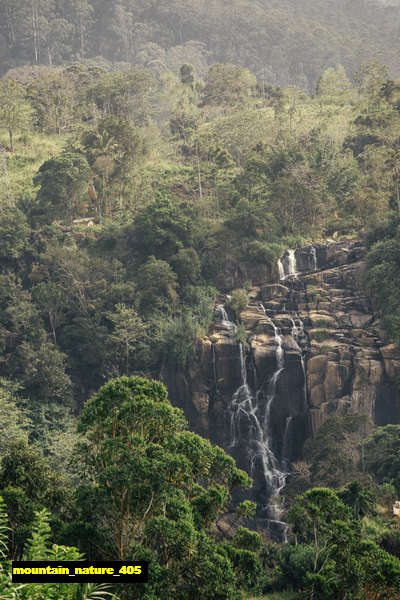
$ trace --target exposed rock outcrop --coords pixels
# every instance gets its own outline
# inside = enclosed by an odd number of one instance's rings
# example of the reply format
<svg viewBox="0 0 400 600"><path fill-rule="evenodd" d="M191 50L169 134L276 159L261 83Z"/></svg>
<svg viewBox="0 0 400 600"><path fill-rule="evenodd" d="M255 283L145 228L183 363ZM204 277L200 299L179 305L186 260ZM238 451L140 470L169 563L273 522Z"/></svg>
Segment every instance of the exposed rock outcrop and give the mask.
<svg viewBox="0 0 400 600"><path fill-rule="evenodd" d="M306 247L286 254L281 259L280 269L282 280L278 283L266 283L251 290L249 306L239 316L246 330L247 343L245 349L246 384L253 399L250 408L233 408L232 398L243 383L243 355L231 322L217 313L212 333L199 344L197 361L185 373L168 371L166 381L172 401L183 409L193 430L209 438L233 455L241 467L252 473L255 480L254 497L259 501L271 492L265 482L265 459L262 449L255 452L250 442L258 423L263 427L271 450L282 468L300 457L305 439L316 431L329 416L356 413L365 413L377 424L400 423L400 406L396 387L400 374L400 352L385 337L362 284L365 266L363 262L364 248L360 242L348 241ZM279 371L277 348L277 330L282 349L284 366ZM271 383L275 376L274 389L271 400ZM233 314L227 317L233 321Z"/></svg>

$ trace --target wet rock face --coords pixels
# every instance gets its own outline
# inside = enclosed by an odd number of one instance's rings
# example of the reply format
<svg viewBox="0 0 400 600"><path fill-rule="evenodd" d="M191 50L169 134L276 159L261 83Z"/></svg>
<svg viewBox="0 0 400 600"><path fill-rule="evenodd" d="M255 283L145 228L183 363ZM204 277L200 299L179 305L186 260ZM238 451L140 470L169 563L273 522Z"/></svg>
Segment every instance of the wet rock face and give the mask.
<svg viewBox="0 0 400 600"><path fill-rule="evenodd" d="M249 411L244 411L237 423L233 418L232 398L243 383L243 359L245 363L245 378L252 400L253 411L280 469L286 471L290 462L300 458L305 439L314 433L330 416L357 413L367 414L376 424L400 423L400 406L397 395L396 386L400 373L400 352L386 340L362 284L364 268L362 243L349 241L307 247L286 253L281 260L280 270L285 278L278 283L267 283L251 290L250 304L239 316L246 330L247 344L241 354L231 314L224 320L217 310L213 331L199 345L196 361L184 372L168 368L165 379L172 402L184 410L192 429L227 450L255 479L254 496L260 503L268 492L265 483L265 467L262 463L262 453L253 452L250 441L257 428ZM283 354L283 367L277 378L271 403L271 382L278 369L277 330ZM236 430L231 429L234 420Z"/></svg>

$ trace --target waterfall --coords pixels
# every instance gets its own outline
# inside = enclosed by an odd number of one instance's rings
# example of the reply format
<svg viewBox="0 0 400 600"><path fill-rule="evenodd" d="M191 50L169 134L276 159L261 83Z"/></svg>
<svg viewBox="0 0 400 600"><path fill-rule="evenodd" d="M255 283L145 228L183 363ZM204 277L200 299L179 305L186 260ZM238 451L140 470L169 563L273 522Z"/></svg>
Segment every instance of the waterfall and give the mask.
<svg viewBox="0 0 400 600"><path fill-rule="evenodd" d="M289 270L288 273L288 277L290 277L297 278L298 274L297 269L297 263L295 254L295 250L291 249L289 250L288 251L288 266Z"/></svg>
<svg viewBox="0 0 400 600"><path fill-rule="evenodd" d="M277 264L279 273L279 280L281 281L290 278L297 279L298 275L297 266L297 261L294 249L289 249L284 255L281 259L279 259Z"/></svg>
<svg viewBox="0 0 400 600"><path fill-rule="evenodd" d="M224 306L219 304L216 308L216 309L221 325L227 329L231 335L235 335L237 331L237 327L236 324L230 321L226 310Z"/></svg>
<svg viewBox="0 0 400 600"><path fill-rule="evenodd" d="M254 395L247 382L247 372L246 355L243 345L239 344L240 373L241 377L240 384L233 395L229 406L230 416L230 449L237 447L240 443L245 446L250 465L250 471L253 476L258 463L270 500L265 505L267 528L273 532L274 537L279 536L282 541L287 542L287 524L281 520L283 510L280 506L278 498L286 483L286 465L283 459L281 465L272 448L272 434L270 420L271 409L276 399L277 387L280 376L285 367L285 357L281 332L272 319L267 314L264 306L260 305L274 332L276 365L275 370L268 382L266 397L261 393L261 387ZM229 319L225 308L221 305L217 307L221 323L230 331L237 328ZM287 430L285 436L289 435Z"/></svg>
<svg viewBox="0 0 400 600"><path fill-rule="evenodd" d="M315 247L313 246L311 250L312 266L312 270L315 271L319 268L318 267L317 256Z"/></svg>
<svg viewBox="0 0 400 600"><path fill-rule="evenodd" d="M294 317L290 317L292 324L291 337L297 342L300 347L306 345L308 340L305 332L304 323L296 313Z"/></svg>
<svg viewBox="0 0 400 600"><path fill-rule="evenodd" d="M279 279L281 281L285 279L285 272L284 267L282 263L281 259L279 259L277 265L278 263Z"/></svg>

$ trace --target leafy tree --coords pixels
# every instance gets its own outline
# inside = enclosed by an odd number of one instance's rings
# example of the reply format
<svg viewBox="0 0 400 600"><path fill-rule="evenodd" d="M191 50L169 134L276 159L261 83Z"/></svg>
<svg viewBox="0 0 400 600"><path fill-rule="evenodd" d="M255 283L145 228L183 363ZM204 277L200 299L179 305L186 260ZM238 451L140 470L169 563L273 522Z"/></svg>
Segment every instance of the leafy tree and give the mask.
<svg viewBox="0 0 400 600"><path fill-rule="evenodd" d="M248 307L249 299L247 292L242 289L237 289L232 292L229 302L230 307L234 310L237 315L241 315L239 314Z"/></svg>
<svg viewBox="0 0 400 600"><path fill-rule="evenodd" d="M400 270L398 266L398 262L400 254L400 241L397 235L389 235L387 239L383 239L372 246L367 256L368 268L366 275L366 280L367 286L373 296L375 302L378 309L382 312L383 318L383 324L390 333L391 338L396 341L400 340L399 302L398 295L396 291L400 282Z"/></svg>
<svg viewBox="0 0 400 600"><path fill-rule="evenodd" d="M52 333L54 342L54 344L57 344L57 330L60 325L65 322L66 316L65 314L67 306L67 302L65 296L61 287L54 282L50 281L47 282L43 281L35 285L32 290L34 299L37 305L46 318L48 318Z"/></svg>
<svg viewBox="0 0 400 600"><path fill-rule="evenodd" d="M374 475L379 483L389 482L393 481L399 494L400 492L400 425L386 425L388 426L378 428L369 439L367 439L363 445L364 453L365 468Z"/></svg>
<svg viewBox="0 0 400 600"><path fill-rule="evenodd" d="M349 484L346 487L343 491L339 493L339 497L345 505L350 506L353 510L357 518L361 518L368 515L374 514L375 510L375 497L372 488L365 485L358 481L354 481Z"/></svg>
<svg viewBox="0 0 400 600"><path fill-rule="evenodd" d="M17 81L10 79L8 81L0 82L0 125L8 129L10 147L10 151L14 153L14 131L19 130L24 133L28 130L30 123L32 110L25 98L25 89Z"/></svg>
<svg viewBox="0 0 400 600"><path fill-rule="evenodd" d="M35 185L39 187L37 198L37 206L34 210L34 217L41 222L50 223L55 219L67 219L71 221L82 197L83 193L87 191L91 172L88 164L85 159L80 153L65 152L47 161L42 165L34 179Z"/></svg>
<svg viewBox="0 0 400 600"><path fill-rule="evenodd" d="M134 309L123 304L117 304L113 313L109 313L108 316L113 325L113 330L108 339L108 343L111 355L113 356L112 362L119 367L119 374L129 374L135 351L139 344L144 344L147 333L147 328L143 321Z"/></svg>
<svg viewBox="0 0 400 600"><path fill-rule="evenodd" d="M246 102L254 93L256 85L256 80L253 74L247 69L230 64L224 64L220 63L212 66L208 74L204 90L203 105L232 106L236 104Z"/></svg>
<svg viewBox="0 0 400 600"><path fill-rule="evenodd" d="M97 81L92 84L87 92L87 96L88 100L94 103L102 114L107 116L112 115L115 117L133 121L137 125L144 125L148 118L150 107L150 97L155 88L155 82L151 74L145 69L141 67L132 67L128 70L102 73Z"/></svg>
<svg viewBox="0 0 400 600"><path fill-rule="evenodd" d="M142 250L147 253L156 255L158 258L167 259L176 253L185 246L189 246L191 241L193 228L191 220L175 205L168 198L158 198L143 210L138 216L135 223L135 228Z"/></svg>
<svg viewBox="0 0 400 600"><path fill-rule="evenodd" d="M377 61L370 61L361 65L354 77L359 89L359 93L361 97L361 101L366 103L365 107L367 112L368 113L373 110L379 109L382 102L381 90L383 85L386 83L389 78L387 66Z"/></svg>
<svg viewBox="0 0 400 600"><path fill-rule="evenodd" d="M168 263L163 260L158 260L152 255L140 268L138 272L137 279L141 290L140 295L141 299L140 301L143 312L148 313L155 310L165 310L167 311L176 306L178 296L176 291L177 283L177 277Z"/></svg>
<svg viewBox="0 0 400 600"><path fill-rule="evenodd" d="M169 404L165 388L161 383L136 377L122 377L108 383L86 403L80 418L79 431L86 436L77 447L77 458L80 469L87 479L87 484L81 487L80 493L109 537L113 556L121 559L143 555L150 550L158 565L148 590L158 586L159 592L166 599L182 597L195 587L204 599L222 598L232 593L233 575L228 561L222 557L215 545L204 529L213 523L218 515L226 506L230 488L235 485L248 486L249 479L220 448L186 430L186 423L180 411ZM205 506L200 511L201 519L194 518L201 506Z"/></svg>
<svg viewBox="0 0 400 600"><path fill-rule="evenodd" d="M184 287L190 285L195 285L198 281L200 276L201 266L199 256L194 248L183 248L185 249L180 249L176 255L171 258L171 263L177 275L180 286Z"/></svg>
<svg viewBox="0 0 400 600"><path fill-rule="evenodd" d="M21 259L29 246L29 235L30 231L25 214L16 207L10 207L2 206L0 209L0 260L3 265L13 261Z"/></svg>
<svg viewBox="0 0 400 600"><path fill-rule="evenodd" d="M311 481L313 485L322 485L332 487L339 487L348 483L356 478L360 479L362 475L359 469L359 462L361 457L359 445L362 440L371 430L371 425L365 415L349 415L345 417L334 417L325 422L321 427L313 440L308 440L305 445L304 453L306 460L310 463Z"/></svg>
<svg viewBox="0 0 400 600"><path fill-rule="evenodd" d="M123 208L134 166L142 160L146 152L146 147L142 137L130 121L122 117L110 115L100 120L96 128L86 131L82 137L82 142L88 162L95 175L94 183L96 193L94 199L96 210L100 216L104 212L110 216L117 207L110 199L111 194L117 194L119 201L119 208ZM95 197L98 190L100 198Z"/></svg>
<svg viewBox="0 0 400 600"><path fill-rule="evenodd" d="M346 100L346 96L351 87L351 82L347 77L345 69L342 65L337 65L335 69L331 68L326 69L321 76L317 84L316 93L320 100L331 101L335 101L339 103L344 103Z"/></svg>
<svg viewBox="0 0 400 600"><path fill-rule="evenodd" d="M13 557L21 556L34 519L34 511L46 507L58 515L65 516L71 509L71 505L68 500L68 493L63 479L54 473L35 447L28 445L25 440L11 442L2 459L0 473L0 490L6 504L11 529L9 535L10 541L9 550Z"/></svg>
<svg viewBox="0 0 400 600"><path fill-rule="evenodd" d="M374 543L362 539L359 524L352 519L352 511L342 503L332 490L321 488L313 488L297 499L288 512L288 518L293 527L293 532L304 547L293 550L294 554L303 553L305 560L302 567L305 576L302 580L302 573L295 575L296 583L301 585L305 592L305 597L311 600L320 597L330 599L360 598L361 594L372 588L375 593L385 595L395 594L399 587L400 561L383 551ZM284 572L292 567L284 566ZM286 552L291 553L290 547Z"/></svg>
<svg viewBox="0 0 400 600"><path fill-rule="evenodd" d="M32 423L26 412L22 407L20 401L16 396L19 386L7 380L0 378L0 455L3 456L7 450L11 441L21 439L27 441L29 433L32 427Z"/></svg>
<svg viewBox="0 0 400 600"><path fill-rule="evenodd" d="M0 276L0 300L2 308L0 319L0 340L8 338L9 342L3 349L4 355L8 357L6 369L2 368L7 374L9 378L18 380L22 385L21 389L31 400L29 407L30 415L36 425L40 425L36 434L44 436L51 422L53 427L60 418L60 407L72 406L72 386L71 381L65 370L65 356L50 342L44 329L38 312L32 301L30 293L22 288L21 282L13 276Z"/></svg>
<svg viewBox="0 0 400 600"><path fill-rule="evenodd" d="M193 66L185 63L181 66L180 70L180 74L181 82L186 85L193 86L194 82L194 79Z"/></svg>
<svg viewBox="0 0 400 600"><path fill-rule="evenodd" d="M40 131L50 134L54 133L58 135L64 134L71 131L74 121L76 115L78 102L76 85L73 78L67 70L58 71L50 70L43 72L40 78L36 78L27 85L27 96L33 109L35 122ZM62 28L62 23L59 22Z"/></svg>

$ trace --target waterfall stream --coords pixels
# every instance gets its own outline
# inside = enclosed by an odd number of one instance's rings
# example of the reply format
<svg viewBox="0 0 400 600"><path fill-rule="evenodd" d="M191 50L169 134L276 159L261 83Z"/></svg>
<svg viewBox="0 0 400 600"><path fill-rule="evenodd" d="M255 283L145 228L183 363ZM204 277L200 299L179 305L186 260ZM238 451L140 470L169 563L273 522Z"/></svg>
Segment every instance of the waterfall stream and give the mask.
<svg viewBox="0 0 400 600"><path fill-rule="evenodd" d="M281 281L285 279L285 272L283 264L280 258L278 261L278 264L279 278Z"/></svg>
<svg viewBox="0 0 400 600"><path fill-rule="evenodd" d="M312 270L315 271L318 269L317 256L315 247L312 247L311 251L312 263Z"/></svg>
<svg viewBox="0 0 400 600"><path fill-rule="evenodd" d="M296 279L298 276L296 254L294 249L289 249L277 263L278 267L279 276L279 280L283 281L289 278Z"/></svg>
<svg viewBox="0 0 400 600"><path fill-rule="evenodd" d="M289 250L288 251L288 275L286 276L290 277L297 278L298 274L297 269L297 263L296 259L295 250L291 249Z"/></svg>
<svg viewBox="0 0 400 600"><path fill-rule="evenodd" d="M277 264L280 281L291 280L297 280L301 272L314 272L318 270L317 249L313 246L309 246L306 250L300 251L293 249L287 250L280 259L278 259ZM296 256L296 251L299 254Z"/></svg>
<svg viewBox="0 0 400 600"><path fill-rule="evenodd" d="M267 523L268 527L272 526L282 540L286 541L287 525L281 519L282 510L279 505L278 497L286 482L286 472L282 469L279 461L272 448L272 438L270 426L270 412L275 399L279 377L284 369L284 353L281 334L280 330L266 313L265 308L261 305L263 311L270 323L274 331L276 364L276 368L268 383L266 399L257 391L254 395L247 382L247 372L246 355L243 345L239 343L239 352L241 379L241 383L233 395L229 406L230 414L230 450L240 443L245 443L250 464L251 474L254 474L257 463L261 468L262 474L270 501L264 506L267 516ZM218 312L221 322L229 331L234 331L235 324L229 321L226 311L223 306L218 306ZM248 432L244 440L242 435L242 424L244 420Z"/></svg>
<svg viewBox="0 0 400 600"><path fill-rule="evenodd" d="M250 473L254 478L264 482L262 492L265 496L265 504L259 503L268 530L274 538L286 542L288 526L282 519L283 510L279 497L286 484L291 455L291 441L294 431L295 422L292 414L285 416L284 427L279 440L275 440L276 434L275 425L271 426L271 415L277 414L272 410L277 399L279 381L282 373L285 369L285 360L284 339L280 328L276 323L271 312L262 304L258 305L272 329L275 349L275 365L273 373L266 377L256 371L253 360L253 371L248 371L252 378L248 384L246 351L242 343L238 343L240 367L240 384L232 396L228 407L230 415L230 442L228 448L235 454L234 448L243 456L247 456ZM305 361L303 355L309 344L303 322L297 313L292 312L288 314L291 324L287 335L291 336L300 349L300 358L304 384L303 385L304 411L307 406L307 390ZM296 280L299 274L296 259L295 250L289 250L278 263L280 280ZM229 335L233 337L237 331L237 326L229 318L226 308L221 304L216 309L220 325L226 329ZM316 264L316 253L310 253L313 260L313 269ZM260 387L257 382L258 376L262 381ZM279 455L276 448L280 448ZM216 378L214 363L214 374Z"/></svg>

